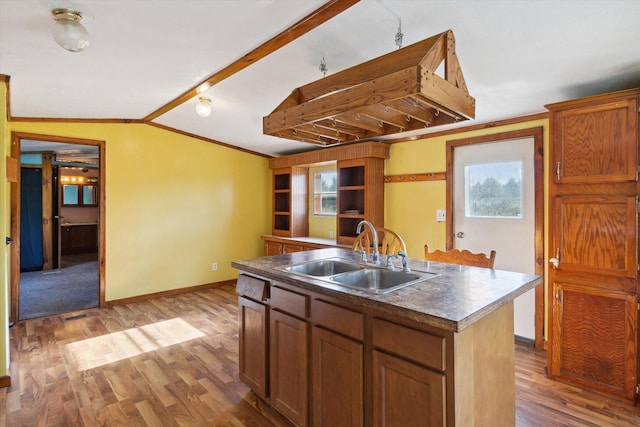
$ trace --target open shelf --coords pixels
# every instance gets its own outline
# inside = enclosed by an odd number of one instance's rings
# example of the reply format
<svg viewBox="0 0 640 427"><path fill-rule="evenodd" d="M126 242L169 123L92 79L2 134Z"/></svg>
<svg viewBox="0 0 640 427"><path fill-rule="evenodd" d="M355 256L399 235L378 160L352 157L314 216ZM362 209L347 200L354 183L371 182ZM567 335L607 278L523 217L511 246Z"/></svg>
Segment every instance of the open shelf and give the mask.
<svg viewBox="0 0 640 427"><path fill-rule="evenodd" d="M305 167L292 167L288 168L282 168L273 170L273 197L272 232L274 235L286 237L295 237L306 236L308 233L308 214L307 195L308 169Z"/></svg>
<svg viewBox="0 0 640 427"><path fill-rule="evenodd" d="M338 212L336 220L337 244L352 244L357 235L356 230L360 221L368 220L375 226L382 227L384 223L383 209L384 187L384 159L374 158L362 158L342 161L338 161L337 165L338 181Z"/></svg>

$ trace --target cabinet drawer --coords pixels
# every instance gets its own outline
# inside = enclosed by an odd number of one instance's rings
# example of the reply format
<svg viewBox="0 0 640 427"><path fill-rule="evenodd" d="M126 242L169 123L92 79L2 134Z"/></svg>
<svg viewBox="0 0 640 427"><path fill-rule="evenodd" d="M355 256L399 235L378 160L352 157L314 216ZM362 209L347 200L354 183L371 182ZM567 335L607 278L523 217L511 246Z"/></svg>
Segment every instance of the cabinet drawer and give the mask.
<svg viewBox="0 0 640 427"><path fill-rule="evenodd" d="M334 331L358 340L364 340L364 323L363 314L347 309L319 300L314 300L312 310L312 319L318 325L325 327Z"/></svg>
<svg viewBox="0 0 640 427"><path fill-rule="evenodd" d="M374 346L406 358L426 366L443 371L445 370L445 338L386 321L378 318L373 318L372 341Z"/></svg>
<svg viewBox="0 0 640 427"><path fill-rule="evenodd" d="M264 301L268 296L269 283L268 281L243 274L240 274L237 279L236 290L237 293L257 301Z"/></svg>
<svg viewBox="0 0 640 427"><path fill-rule="evenodd" d="M304 248L302 244L288 243L284 243L283 246L283 253L290 253L299 252L304 250Z"/></svg>
<svg viewBox="0 0 640 427"><path fill-rule="evenodd" d="M300 294L275 286L271 290L271 300L270 304L272 308L280 310L301 318L305 318L308 317L308 298L306 295Z"/></svg>

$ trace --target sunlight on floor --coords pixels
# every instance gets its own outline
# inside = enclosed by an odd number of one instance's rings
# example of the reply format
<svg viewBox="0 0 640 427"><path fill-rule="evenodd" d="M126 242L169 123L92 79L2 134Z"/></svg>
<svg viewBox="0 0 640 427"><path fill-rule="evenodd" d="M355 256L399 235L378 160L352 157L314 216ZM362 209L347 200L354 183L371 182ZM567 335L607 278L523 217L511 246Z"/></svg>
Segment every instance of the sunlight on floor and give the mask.
<svg viewBox="0 0 640 427"><path fill-rule="evenodd" d="M66 345L66 349L72 357L80 372L82 371L118 361L179 343L205 336L206 335L180 318L168 320L88 339L72 343Z"/></svg>

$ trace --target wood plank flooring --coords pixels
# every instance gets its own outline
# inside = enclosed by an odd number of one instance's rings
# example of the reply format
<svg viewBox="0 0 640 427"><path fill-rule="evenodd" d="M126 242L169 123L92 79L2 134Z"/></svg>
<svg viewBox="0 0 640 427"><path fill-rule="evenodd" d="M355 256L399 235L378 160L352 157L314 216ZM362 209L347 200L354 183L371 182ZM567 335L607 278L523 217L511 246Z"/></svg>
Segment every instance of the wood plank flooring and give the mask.
<svg viewBox="0 0 640 427"><path fill-rule="evenodd" d="M237 297L232 286L223 287L102 309L95 309L20 322L10 330L12 386L0 390L0 426L285 426L289 424L267 407L238 379ZM517 427L549 426L640 426L640 409L625 401L547 379L544 375L545 353L516 343Z"/></svg>

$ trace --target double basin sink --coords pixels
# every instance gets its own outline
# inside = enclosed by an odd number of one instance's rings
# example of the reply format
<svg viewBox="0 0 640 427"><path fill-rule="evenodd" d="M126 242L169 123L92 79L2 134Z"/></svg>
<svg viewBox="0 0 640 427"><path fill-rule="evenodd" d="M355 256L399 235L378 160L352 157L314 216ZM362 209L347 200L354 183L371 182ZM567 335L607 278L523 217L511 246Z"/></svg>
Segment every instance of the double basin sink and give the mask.
<svg viewBox="0 0 640 427"><path fill-rule="evenodd" d="M368 264L358 264L342 258L329 258L291 265L278 268L279 270L324 281L338 285L374 293L387 293L408 286L423 282L440 275L435 273L391 270Z"/></svg>

